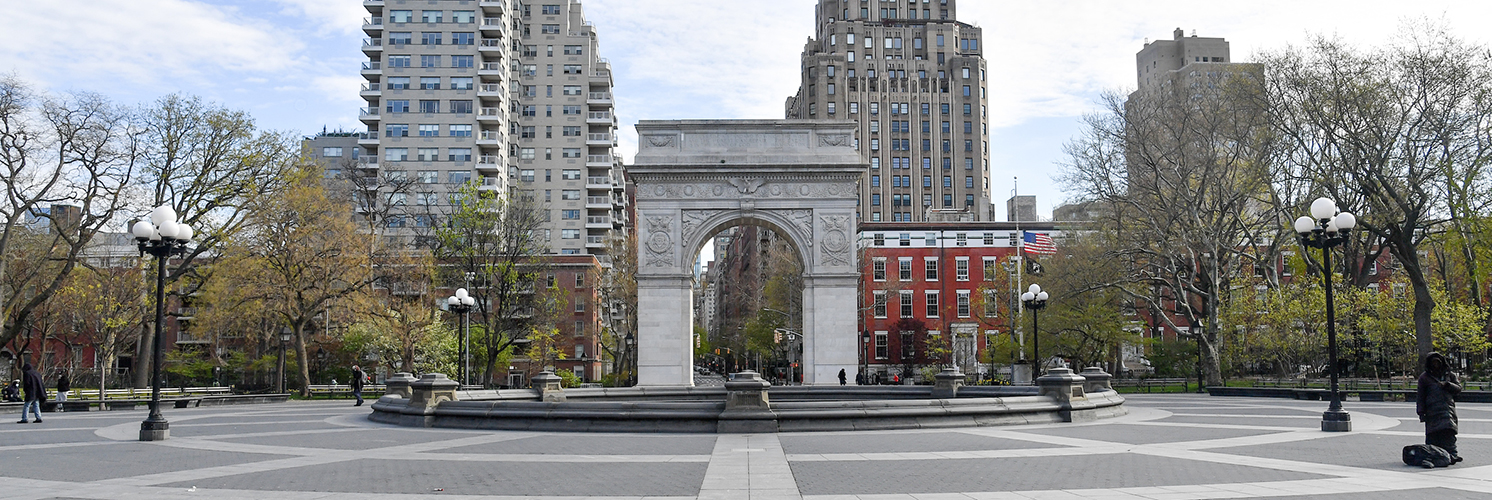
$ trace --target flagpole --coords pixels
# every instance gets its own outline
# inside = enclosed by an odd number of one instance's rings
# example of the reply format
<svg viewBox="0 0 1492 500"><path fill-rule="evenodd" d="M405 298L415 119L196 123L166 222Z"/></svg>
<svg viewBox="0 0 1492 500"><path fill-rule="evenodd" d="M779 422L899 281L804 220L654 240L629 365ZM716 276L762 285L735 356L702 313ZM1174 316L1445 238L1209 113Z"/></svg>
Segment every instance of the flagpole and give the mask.
<svg viewBox="0 0 1492 500"><path fill-rule="evenodd" d="M1011 298L1018 297L1023 286L1024 254L1024 235L1020 227L1020 218L1013 213L1008 213L1009 218L1015 221L1016 242L1015 287L1012 291ZM1024 338L1023 321L1013 321L1013 328L1017 333L1019 341L1019 352L1021 361L1026 361ZM1024 306L1021 301L1012 299L1012 305L1017 314L1018 318L1023 318ZM1012 200L1018 196L1018 176L1013 176Z"/></svg>

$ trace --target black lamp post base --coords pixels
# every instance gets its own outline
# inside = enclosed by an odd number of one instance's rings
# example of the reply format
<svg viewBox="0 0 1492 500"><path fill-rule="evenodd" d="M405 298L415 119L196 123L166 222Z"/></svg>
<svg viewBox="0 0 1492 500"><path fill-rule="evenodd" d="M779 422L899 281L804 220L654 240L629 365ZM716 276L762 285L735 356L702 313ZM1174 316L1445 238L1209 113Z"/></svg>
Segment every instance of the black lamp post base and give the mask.
<svg viewBox="0 0 1492 500"><path fill-rule="evenodd" d="M1328 410L1322 414L1321 429L1324 432L1347 432L1351 431L1351 421L1350 414L1342 410Z"/></svg>
<svg viewBox="0 0 1492 500"><path fill-rule="evenodd" d="M163 418L159 420L153 420L149 419L142 421L139 436L139 441L161 441L169 438L169 423Z"/></svg>

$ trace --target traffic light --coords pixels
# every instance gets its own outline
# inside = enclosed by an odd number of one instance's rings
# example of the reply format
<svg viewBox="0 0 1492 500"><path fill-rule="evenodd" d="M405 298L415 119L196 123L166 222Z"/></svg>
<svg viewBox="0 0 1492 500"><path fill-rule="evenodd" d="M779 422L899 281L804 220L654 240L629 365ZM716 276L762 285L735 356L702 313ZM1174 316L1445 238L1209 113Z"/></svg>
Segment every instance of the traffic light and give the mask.
<svg viewBox="0 0 1492 500"><path fill-rule="evenodd" d="M781 343L782 338L782 334L781 330L775 330L774 333L774 343Z"/></svg>

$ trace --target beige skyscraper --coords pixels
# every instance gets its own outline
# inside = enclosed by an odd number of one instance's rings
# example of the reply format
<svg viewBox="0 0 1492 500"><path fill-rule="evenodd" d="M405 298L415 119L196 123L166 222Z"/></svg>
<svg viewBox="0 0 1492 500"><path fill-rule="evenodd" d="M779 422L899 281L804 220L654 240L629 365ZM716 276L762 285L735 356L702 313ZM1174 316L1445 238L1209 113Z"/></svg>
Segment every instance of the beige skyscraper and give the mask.
<svg viewBox="0 0 1492 500"><path fill-rule="evenodd" d="M870 165L861 187L861 221L984 220L990 218L987 83L986 63L982 55L982 29L956 21L956 0L819 0L816 9L816 34L806 42L801 58L801 83L797 94L786 100L786 117L801 119L848 120L859 123L858 147Z"/></svg>
<svg viewBox="0 0 1492 500"><path fill-rule="evenodd" d="M361 94L368 103L360 115L370 132L360 142L359 169L362 175L408 179L407 193L380 192L377 201L394 208L385 225L391 228L410 228L413 235L437 222L435 215L449 209L449 193L468 181L477 181L482 189L531 198L550 213L546 237L551 252L561 254L605 253L605 238L625 224L624 180L615 147L616 120L612 112L610 66L597 55L598 42L593 27L585 22L579 1L555 0L532 4L501 0L366 0L364 53L370 58L361 71L367 81Z"/></svg>

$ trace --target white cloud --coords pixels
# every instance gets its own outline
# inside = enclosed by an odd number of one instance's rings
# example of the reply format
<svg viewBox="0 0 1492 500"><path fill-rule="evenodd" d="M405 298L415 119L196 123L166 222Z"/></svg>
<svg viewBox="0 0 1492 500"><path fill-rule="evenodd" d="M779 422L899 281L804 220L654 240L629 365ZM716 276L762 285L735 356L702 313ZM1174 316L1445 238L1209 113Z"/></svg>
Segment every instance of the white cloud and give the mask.
<svg viewBox="0 0 1492 500"><path fill-rule="evenodd" d="M283 5L288 14L304 16L311 19L317 27L317 31L324 34L362 35L362 19L369 16L367 9L359 2L351 0L274 0Z"/></svg>

